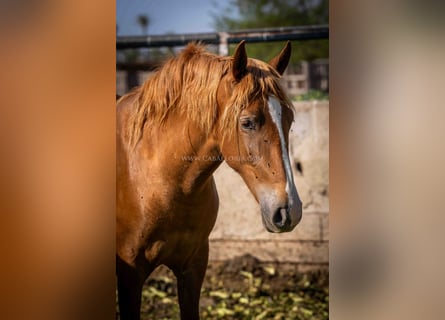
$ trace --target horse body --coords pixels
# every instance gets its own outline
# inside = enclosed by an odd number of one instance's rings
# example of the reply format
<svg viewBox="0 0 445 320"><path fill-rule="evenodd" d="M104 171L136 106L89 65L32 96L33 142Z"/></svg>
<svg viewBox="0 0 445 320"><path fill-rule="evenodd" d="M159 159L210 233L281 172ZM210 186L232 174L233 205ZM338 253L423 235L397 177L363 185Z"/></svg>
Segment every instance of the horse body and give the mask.
<svg viewBox="0 0 445 320"><path fill-rule="evenodd" d="M135 273L129 290L119 288L119 299L125 301L127 297L132 297L133 301L128 301L134 310L127 318L135 317L134 312L140 308L138 298L131 293L139 290L148 275L161 263L173 270L179 280L192 274L194 279L192 286L200 287L207 263L208 249L208 237L215 223L218 207L218 197L212 173L221 161L197 161L183 160L195 153L190 143L177 133L180 128L174 128L175 118L168 119L172 123L167 132L145 131L140 144L130 153L128 149L128 142L122 132L128 120L128 114L132 99L139 98L137 94L129 97L121 103L117 121L118 129L118 171L119 183L118 194L117 253L120 261L118 263L125 268L127 273ZM211 156L213 147L208 141L203 146L194 145L199 155ZM183 306L184 312L192 305L184 300ZM125 310L121 310L122 318L126 317ZM185 299L187 294L185 292L181 298Z"/></svg>
<svg viewBox="0 0 445 320"><path fill-rule="evenodd" d="M205 74L204 79L198 78L199 68L190 72L182 69L178 73L183 78L171 83L172 88L165 88L167 76L159 72L156 79L118 100L117 121L117 263L119 307L122 319L139 319L142 286L147 277L157 266L164 264L172 270L177 278L181 319L199 319L199 295L208 260L208 238L216 220L218 208L218 196L212 174L224 159L240 174L262 207L263 224L271 232L289 232L301 219L301 201L289 190L293 187L293 181L289 181L289 169L282 157L286 153L284 137L288 132L292 115L291 109L281 108L279 100L274 101L274 112L264 112L269 100L260 97L239 109L234 120L228 110L228 102L236 95L235 82L247 77L247 57L242 43L233 60L204 54L200 47L190 45L182 55L182 68L190 60L200 55L221 69L219 74ZM188 100L191 105L196 99L205 108L215 108L210 110L194 110L187 106L180 108L192 88L182 81L201 86L213 84L217 86L207 93L198 91L194 100ZM150 103L161 88L167 100L163 110L156 110L157 105L143 109L145 103ZM258 132L242 127L238 133L238 121L242 123L247 119L256 123ZM236 121L236 134L226 136L222 133L230 121ZM275 62L275 68L280 68L281 59ZM173 70L179 67L173 61L170 66ZM276 121L277 127L264 125ZM200 123L195 121L200 117L206 118ZM171 94L175 90L181 94ZM151 91L147 102L147 93Z"/></svg>

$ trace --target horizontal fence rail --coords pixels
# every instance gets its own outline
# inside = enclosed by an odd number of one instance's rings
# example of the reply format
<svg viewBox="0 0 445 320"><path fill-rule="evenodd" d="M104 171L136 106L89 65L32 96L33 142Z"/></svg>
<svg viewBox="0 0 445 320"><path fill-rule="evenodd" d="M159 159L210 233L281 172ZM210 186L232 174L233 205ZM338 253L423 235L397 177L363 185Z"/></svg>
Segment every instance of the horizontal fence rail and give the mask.
<svg viewBox="0 0 445 320"><path fill-rule="evenodd" d="M219 44L220 42L218 33L197 33L193 34L185 34L165 35L143 36L117 36L116 47L118 49L127 49L134 48L151 47L178 46L185 45L190 42L195 41L200 41L207 44Z"/></svg>
<svg viewBox="0 0 445 320"><path fill-rule="evenodd" d="M243 40L250 43L263 42L283 41L288 40L304 40L329 39L329 29L328 25L314 25L312 26L301 26L273 28L251 29L233 31L229 32L200 33L188 34L156 35L150 36L118 36L116 42L116 49L120 50L124 49L150 47L166 47L181 46L193 41L199 41L206 44L225 45L233 43L237 43Z"/></svg>

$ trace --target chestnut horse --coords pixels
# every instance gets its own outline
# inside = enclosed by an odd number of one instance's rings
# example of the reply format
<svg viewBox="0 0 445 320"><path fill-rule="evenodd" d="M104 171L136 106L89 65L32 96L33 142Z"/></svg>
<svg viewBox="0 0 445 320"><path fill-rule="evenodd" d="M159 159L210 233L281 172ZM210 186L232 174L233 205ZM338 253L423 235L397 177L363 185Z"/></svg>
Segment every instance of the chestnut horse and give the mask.
<svg viewBox="0 0 445 320"><path fill-rule="evenodd" d="M218 195L212 174L224 160L241 176L260 205L263 225L270 232L289 232L298 224L302 215L302 205L295 187L288 152L288 135L293 118L291 104L278 82L290 59L291 49L289 41L282 52L268 63L247 57L244 40L237 47L233 57L223 57L208 53L200 44L190 44L176 57L169 60L143 85L118 100L117 117L117 265L118 297L121 319L139 319L143 283L156 267L163 264L173 271L177 279L181 319L199 319L199 304L200 292L208 261L209 242L208 238L217 217Z"/></svg>

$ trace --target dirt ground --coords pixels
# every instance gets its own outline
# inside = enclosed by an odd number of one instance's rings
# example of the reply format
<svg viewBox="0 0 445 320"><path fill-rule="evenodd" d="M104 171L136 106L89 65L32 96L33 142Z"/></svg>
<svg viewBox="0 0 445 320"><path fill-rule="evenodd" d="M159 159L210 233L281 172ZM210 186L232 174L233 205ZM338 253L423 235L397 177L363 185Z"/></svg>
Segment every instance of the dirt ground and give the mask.
<svg viewBox="0 0 445 320"><path fill-rule="evenodd" d="M291 264L261 263L252 256L247 255L224 262L213 262L209 264L202 290L200 303L202 319L242 319L251 320L272 319L276 320L299 319L328 319L328 306L329 300L328 281L329 277L327 269L320 271L301 273L297 271L297 266ZM179 319L179 310L176 293L176 281L171 271L166 268L162 267L156 270L147 281L143 291L142 312L141 316L142 320Z"/></svg>

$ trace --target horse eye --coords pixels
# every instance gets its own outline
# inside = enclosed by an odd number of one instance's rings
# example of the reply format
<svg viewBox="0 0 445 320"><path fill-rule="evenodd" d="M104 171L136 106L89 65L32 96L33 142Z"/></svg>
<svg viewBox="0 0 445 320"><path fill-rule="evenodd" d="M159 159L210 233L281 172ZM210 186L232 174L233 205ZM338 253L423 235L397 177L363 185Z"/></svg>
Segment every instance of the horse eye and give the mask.
<svg viewBox="0 0 445 320"><path fill-rule="evenodd" d="M255 130L256 126L254 121L251 119L242 119L241 121L241 125L242 129L247 130Z"/></svg>

